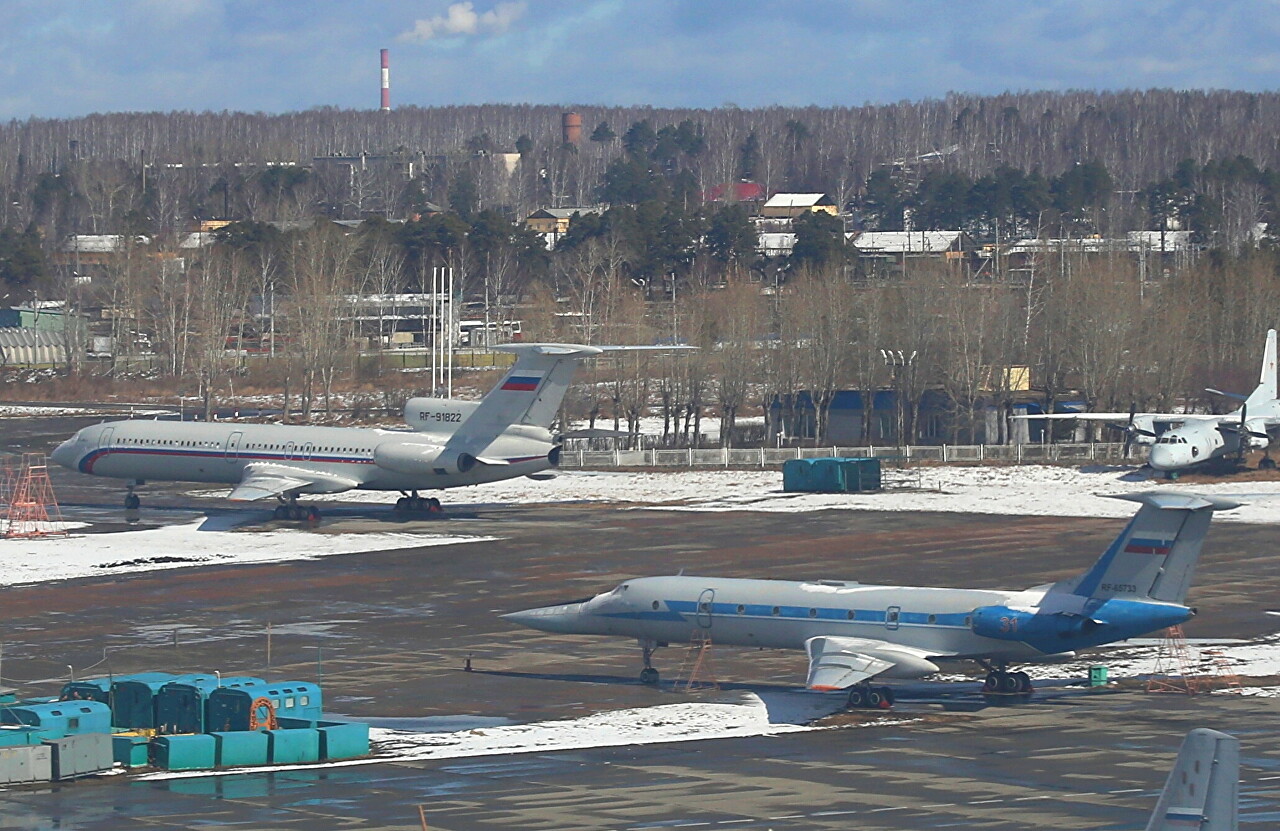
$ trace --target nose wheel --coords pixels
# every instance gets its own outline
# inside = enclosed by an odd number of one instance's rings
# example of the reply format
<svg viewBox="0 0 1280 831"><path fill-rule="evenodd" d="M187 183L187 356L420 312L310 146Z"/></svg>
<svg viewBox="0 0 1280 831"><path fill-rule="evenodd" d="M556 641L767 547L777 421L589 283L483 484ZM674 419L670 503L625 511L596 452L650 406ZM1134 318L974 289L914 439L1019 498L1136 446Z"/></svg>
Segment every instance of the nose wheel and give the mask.
<svg viewBox="0 0 1280 831"><path fill-rule="evenodd" d="M141 503L140 497L135 492L135 485L131 483L127 485L127 492L124 499L124 508L130 511L139 510Z"/></svg>
<svg viewBox="0 0 1280 831"><path fill-rule="evenodd" d="M643 653L643 659L644 667L639 675L639 679L642 684L654 686L658 685L660 678L660 674L658 670L652 666L652 657L658 646L656 642L651 641L641 640L640 643Z"/></svg>

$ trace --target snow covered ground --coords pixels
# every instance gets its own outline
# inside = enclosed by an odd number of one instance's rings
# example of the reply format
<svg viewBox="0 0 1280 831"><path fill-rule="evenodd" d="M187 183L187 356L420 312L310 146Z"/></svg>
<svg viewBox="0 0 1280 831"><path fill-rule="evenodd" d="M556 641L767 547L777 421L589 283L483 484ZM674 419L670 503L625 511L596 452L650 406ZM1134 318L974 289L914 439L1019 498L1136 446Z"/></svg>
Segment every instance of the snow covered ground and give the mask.
<svg viewBox="0 0 1280 831"><path fill-rule="evenodd" d="M372 551L484 541L491 537L408 533L335 534L294 528L261 532L231 530L216 517L185 524L112 533L83 534L41 539L0 539L0 585L15 585L83 577L194 566L274 562Z"/></svg>
<svg viewBox="0 0 1280 831"><path fill-rule="evenodd" d="M593 501L700 511L732 511L806 512L820 510L932 511L1011 515L1128 517L1136 510L1133 503L1103 496L1151 490L1229 495L1250 504L1220 515L1218 520L1260 523L1280 523L1280 482L1245 482L1198 485L1173 484L1162 481L1129 481L1123 477L1134 469L1103 467L1088 469L1054 466L1024 465L1020 466L926 467L909 473L910 480L921 487L917 490L895 490L866 494L801 494L783 493L781 472L748 470L607 471L565 471L551 481L515 480L449 490L440 496L445 503L519 504ZM398 495L374 492L350 492L326 498L348 502L391 503Z"/></svg>
<svg viewBox="0 0 1280 831"><path fill-rule="evenodd" d="M127 411L116 409L97 409L77 407L3 405L2 405L0 405L0 418L48 417L53 416L111 416L116 418L139 417L147 417L169 413L174 410L158 409L131 409Z"/></svg>
<svg viewBox="0 0 1280 831"><path fill-rule="evenodd" d="M394 761L435 760L518 753L530 753L784 734L819 729L810 723L842 708L841 696L795 692L775 693L742 693L719 701L685 702L599 713L575 719L481 728L452 732L430 733L374 728L371 732L374 758L324 764L323 767L361 765ZM150 780L272 771L279 766L230 770L148 774L138 778ZM906 719L892 717L867 723L873 727L906 723Z"/></svg>

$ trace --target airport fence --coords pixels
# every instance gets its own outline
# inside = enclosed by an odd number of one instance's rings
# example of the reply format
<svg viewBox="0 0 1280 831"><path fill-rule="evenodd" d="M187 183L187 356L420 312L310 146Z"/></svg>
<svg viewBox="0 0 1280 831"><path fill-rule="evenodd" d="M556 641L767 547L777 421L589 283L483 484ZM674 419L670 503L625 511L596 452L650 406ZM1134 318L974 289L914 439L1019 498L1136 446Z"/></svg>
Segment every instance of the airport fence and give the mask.
<svg viewBox="0 0 1280 831"><path fill-rule="evenodd" d="M862 458L878 457L887 465L908 465L921 462L944 463L971 463L993 461L1016 463L1109 462L1125 462L1123 443L1067 443L1061 444L960 445L749 448L568 450L562 451L560 467L567 469L601 469L635 467L656 468L775 468L792 459L831 457Z"/></svg>

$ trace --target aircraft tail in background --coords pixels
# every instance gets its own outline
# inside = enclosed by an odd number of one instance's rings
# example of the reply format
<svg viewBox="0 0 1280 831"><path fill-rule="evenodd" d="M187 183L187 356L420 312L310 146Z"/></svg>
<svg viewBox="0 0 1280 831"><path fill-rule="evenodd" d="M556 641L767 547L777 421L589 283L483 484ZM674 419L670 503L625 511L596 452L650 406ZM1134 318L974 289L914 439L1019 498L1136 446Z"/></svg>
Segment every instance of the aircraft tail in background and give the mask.
<svg viewBox="0 0 1280 831"><path fill-rule="evenodd" d="M1059 582L1050 589L1050 594L1070 594L1085 598L1108 599L1115 597L1137 600L1151 600L1181 604L1185 600L1213 512L1238 507L1240 503L1222 498L1202 495L1153 491L1142 493L1116 495L1112 497L1142 503L1139 511L1090 569L1082 575Z"/></svg>
<svg viewBox="0 0 1280 831"><path fill-rule="evenodd" d="M1276 329L1269 329L1267 335L1258 387L1245 399L1245 408L1255 414L1261 415L1261 407L1272 402L1277 399L1277 333Z"/></svg>
<svg viewBox="0 0 1280 831"><path fill-rule="evenodd" d="M1199 728L1189 732L1183 742L1175 763L1145 831L1238 831L1239 755L1239 740L1229 735L1209 729Z"/></svg>

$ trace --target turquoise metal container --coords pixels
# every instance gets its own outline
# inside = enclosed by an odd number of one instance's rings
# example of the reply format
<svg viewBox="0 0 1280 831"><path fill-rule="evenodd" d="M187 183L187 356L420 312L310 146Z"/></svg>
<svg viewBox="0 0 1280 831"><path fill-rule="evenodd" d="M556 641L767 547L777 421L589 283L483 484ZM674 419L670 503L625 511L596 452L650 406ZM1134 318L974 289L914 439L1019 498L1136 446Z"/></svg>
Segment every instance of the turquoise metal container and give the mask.
<svg viewBox="0 0 1280 831"><path fill-rule="evenodd" d="M281 764L314 762L320 760L320 738L318 730L314 729L265 730L268 740L268 755L270 764Z"/></svg>
<svg viewBox="0 0 1280 831"><path fill-rule="evenodd" d="M114 761L128 767L143 767L150 764L149 753L150 738L146 736L122 736L118 735L112 737L112 753Z"/></svg>
<svg viewBox="0 0 1280 831"><path fill-rule="evenodd" d="M320 737L320 759L327 761L356 758L369 755L370 749L370 726L365 723L349 723L320 721L317 729Z"/></svg>
<svg viewBox="0 0 1280 831"><path fill-rule="evenodd" d="M243 731L241 732L218 732L209 734L214 738L216 744L215 753L215 763L217 767L258 766L267 764L269 741L267 734L259 731Z"/></svg>
<svg viewBox="0 0 1280 831"><path fill-rule="evenodd" d="M159 736L151 741L151 754L153 763L156 767L168 770L191 770L210 769L215 766L216 742L212 735L200 734L201 735Z"/></svg>

